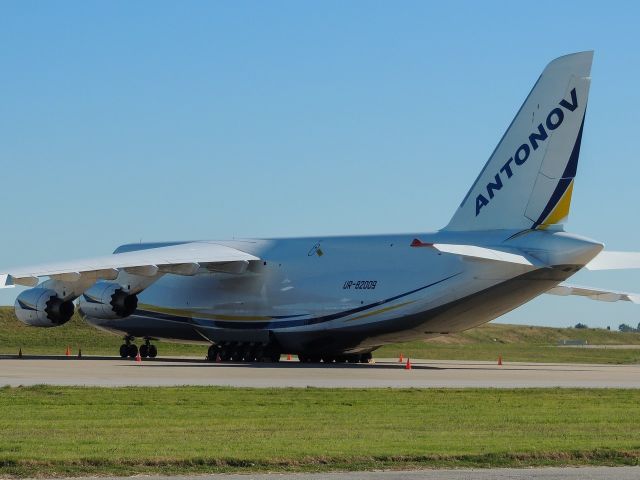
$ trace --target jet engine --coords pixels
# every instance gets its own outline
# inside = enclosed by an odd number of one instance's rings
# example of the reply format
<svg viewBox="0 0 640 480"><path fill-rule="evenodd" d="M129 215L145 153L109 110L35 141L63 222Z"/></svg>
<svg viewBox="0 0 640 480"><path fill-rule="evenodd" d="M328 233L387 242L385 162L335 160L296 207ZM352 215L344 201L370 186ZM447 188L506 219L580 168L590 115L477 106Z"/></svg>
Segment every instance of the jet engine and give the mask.
<svg viewBox="0 0 640 480"><path fill-rule="evenodd" d="M84 292L79 301L79 307L82 313L89 317L104 319L117 319L126 317L134 313L137 307L138 300L136 295L126 292L120 284L112 282L100 281Z"/></svg>
<svg viewBox="0 0 640 480"><path fill-rule="evenodd" d="M74 312L74 305L72 300L62 300L54 290L43 288L32 288L21 293L17 298L15 302L15 312L18 319L28 325L40 327L53 327L62 325L70 320Z"/></svg>

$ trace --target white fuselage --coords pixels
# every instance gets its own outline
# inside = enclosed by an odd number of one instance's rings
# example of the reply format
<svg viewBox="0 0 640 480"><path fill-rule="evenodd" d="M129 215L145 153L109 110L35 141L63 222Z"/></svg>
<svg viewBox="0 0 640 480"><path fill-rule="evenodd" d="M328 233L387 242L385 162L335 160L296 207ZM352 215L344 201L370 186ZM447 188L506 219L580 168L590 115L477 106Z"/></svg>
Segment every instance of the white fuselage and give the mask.
<svg viewBox="0 0 640 480"><path fill-rule="evenodd" d="M446 232L348 237L238 240L217 242L257 256L263 261L251 263L248 271L240 274L203 271L192 277L165 275L140 294L138 308L133 316L117 320L87 319L98 327L138 337L159 338L176 341L277 343L283 351L313 353L345 353L370 351L386 343L422 338L464 330L492 320L543 293L572 275L597 255L602 248L600 243L559 232L532 231L518 232L501 230L485 232ZM433 248L411 246L415 238L424 243L453 243L518 249L539 260L543 267L477 259L441 252ZM141 249L146 245L127 245L116 251Z"/></svg>

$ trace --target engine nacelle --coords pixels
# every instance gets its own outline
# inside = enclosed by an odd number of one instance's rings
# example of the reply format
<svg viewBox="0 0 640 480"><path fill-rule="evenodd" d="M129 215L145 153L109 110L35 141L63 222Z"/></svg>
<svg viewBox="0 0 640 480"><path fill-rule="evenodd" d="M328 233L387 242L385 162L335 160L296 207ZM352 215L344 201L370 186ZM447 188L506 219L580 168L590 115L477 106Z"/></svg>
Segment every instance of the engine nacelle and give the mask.
<svg viewBox="0 0 640 480"><path fill-rule="evenodd" d="M137 296L126 292L120 284L112 282L100 281L84 292L79 301L79 307L82 313L89 317L104 319L117 319L126 317L134 313L137 307L138 301Z"/></svg>
<svg viewBox="0 0 640 480"><path fill-rule="evenodd" d="M53 327L62 325L70 320L74 312L74 305L72 300L64 300L60 298L54 290L43 288L32 288L21 293L17 298L15 302L15 312L18 319L28 325L40 327Z"/></svg>

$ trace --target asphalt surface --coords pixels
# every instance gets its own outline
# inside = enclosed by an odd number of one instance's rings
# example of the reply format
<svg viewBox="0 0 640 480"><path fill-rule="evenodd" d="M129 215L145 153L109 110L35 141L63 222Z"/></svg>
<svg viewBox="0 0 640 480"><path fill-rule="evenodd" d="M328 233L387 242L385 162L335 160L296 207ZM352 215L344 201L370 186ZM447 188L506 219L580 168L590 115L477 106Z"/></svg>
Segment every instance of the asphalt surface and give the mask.
<svg viewBox="0 0 640 480"><path fill-rule="evenodd" d="M640 467L580 467L576 468L552 468L457 470L396 471L392 472L360 472L311 474L307 473L293 474L230 474L189 476L135 477L147 480L290 480L420 480L519 480L523 479L546 480L602 480L606 479L627 480L637 480L640 476ZM117 480L113 477L100 477L100 480ZM76 478L72 480L90 480Z"/></svg>
<svg viewBox="0 0 640 480"><path fill-rule="evenodd" d="M43 384L58 385L109 386L151 386L206 385L250 387L283 387L388 388L454 388L477 387L512 388L541 387L640 388L640 365L541 364L535 363L506 363L500 366L493 362L465 361L413 361L413 369L407 370L395 360L379 361L375 364L301 364L295 360L268 364L238 364L210 363L203 360L183 358L144 360L140 363L127 359L100 357L86 357L82 359L50 356L52 357L0 357L0 385L14 386Z"/></svg>

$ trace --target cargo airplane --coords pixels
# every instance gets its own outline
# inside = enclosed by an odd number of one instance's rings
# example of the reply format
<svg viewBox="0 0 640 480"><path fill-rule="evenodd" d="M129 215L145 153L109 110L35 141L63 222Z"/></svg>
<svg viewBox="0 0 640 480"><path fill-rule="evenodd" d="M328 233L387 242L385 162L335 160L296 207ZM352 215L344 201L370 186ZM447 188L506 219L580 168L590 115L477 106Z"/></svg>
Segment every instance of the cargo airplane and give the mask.
<svg viewBox="0 0 640 480"><path fill-rule="evenodd" d="M459 332L488 322L543 294L580 295L596 300L640 302L640 295L575 286L562 283L583 268L594 269L640 268L640 253L603 251L603 244L565 231L578 164L589 89L593 52L581 52L554 59L544 70L447 226L436 232L384 235L123 244L110 255L82 260L8 269L0 277L0 286L30 286L16 297L15 313L23 323L37 327L55 327L67 323L77 308L89 324L122 335L121 357L156 357L156 340L208 344L208 358L229 361L277 361L283 352L297 354L302 362L366 362L380 345Z"/></svg>

